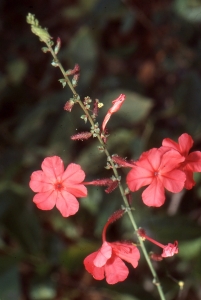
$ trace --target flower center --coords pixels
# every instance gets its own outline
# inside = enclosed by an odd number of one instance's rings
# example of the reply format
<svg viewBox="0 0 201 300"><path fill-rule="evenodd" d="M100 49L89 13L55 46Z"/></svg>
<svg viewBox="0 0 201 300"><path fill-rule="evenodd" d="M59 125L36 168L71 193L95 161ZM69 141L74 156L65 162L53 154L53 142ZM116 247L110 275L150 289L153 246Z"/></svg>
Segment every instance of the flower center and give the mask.
<svg viewBox="0 0 201 300"><path fill-rule="evenodd" d="M55 189L59 191L61 191L63 189L63 185L62 182L56 182L54 185Z"/></svg>
<svg viewBox="0 0 201 300"><path fill-rule="evenodd" d="M154 176L158 176L159 173L156 171L154 172Z"/></svg>

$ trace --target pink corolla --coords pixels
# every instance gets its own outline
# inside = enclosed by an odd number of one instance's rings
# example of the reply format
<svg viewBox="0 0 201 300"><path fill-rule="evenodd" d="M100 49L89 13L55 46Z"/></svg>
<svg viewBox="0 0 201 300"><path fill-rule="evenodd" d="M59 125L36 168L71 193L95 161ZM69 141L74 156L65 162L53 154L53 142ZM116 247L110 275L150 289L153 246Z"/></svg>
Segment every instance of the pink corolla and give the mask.
<svg viewBox="0 0 201 300"><path fill-rule="evenodd" d="M186 133L183 133L179 138L177 143L172 140L168 138L164 139L162 143L163 147L167 148L168 149L173 149L177 151L184 157L184 161L180 164L180 168L186 175L185 188L187 189L191 189L195 184L195 182L193 178L193 172L201 172L201 153L200 151L196 151L192 152L189 154L189 152L192 147L194 142L193 141L192 137Z"/></svg>
<svg viewBox="0 0 201 300"><path fill-rule="evenodd" d="M65 171L63 162L60 157L56 156L45 158L41 166L42 170L39 170L32 173L31 178L29 185L32 190L37 193L34 197L33 201L39 209L46 210L50 210L56 205L57 209L61 212L62 216L67 217L74 214L78 211L79 207L79 203L75 197L87 197L87 189L82 183L85 177L85 172L81 169L80 165L72 163L67 166Z"/></svg>
<svg viewBox="0 0 201 300"><path fill-rule="evenodd" d="M152 206L159 207L164 204L165 198L165 189L166 189L174 193L180 192L183 189L186 178L185 173L178 169L179 164L184 161L185 158L177 151L173 150L168 150L162 147L160 149L155 148L143 153L139 159L132 168L128 174L126 179L129 189L134 192L138 190L144 186L149 186L142 192L142 199L144 203L148 206Z"/></svg>
<svg viewBox="0 0 201 300"><path fill-rule="evenodd" d="M106 241L106 230L109 224L114 221L114 218L119 218L122 212L118 211L109 219L104 228L102 236L103 242L102 246L98 251L94 252L87 256L84 260L84 265L87 271L97 280L101 280L105 278L108 284L114 284L118 282L124 281L127 277L129 273L129 271L123 260L131 264L135 269L138 265L138 262L140 258L140 252L134 244L127 242L112 242L110 243Z"/></svg>
<svg viewBox="0 0 201 300"><path fill-rule="evenodd" d="M178 241L176 241L172 244L173 243L169 243L166 245L164 245L151 238L147 236L144 230L145 229L140 228L138 231L138 234L143 238L148 240L158 246L162 248L163 250L162 254L161 255L153 254L152 252L151 256L153 259L158 260L162 260L164 258L174 256L176 253L177 255L179 250L178 247Z"/></svg>
<svg viewBox="0 0 201 300"><path fill-rule="evenodd" d="M133 244L116 242L110 243L104 241L101 248L98 251L94 252L85 258L84 263L86 270L97 280L101 280L105 278L108 284L114 284L123 281L128 277L129 271L122 259L130 263L135 268L137 267L140 256L139 250Z"/></svg>

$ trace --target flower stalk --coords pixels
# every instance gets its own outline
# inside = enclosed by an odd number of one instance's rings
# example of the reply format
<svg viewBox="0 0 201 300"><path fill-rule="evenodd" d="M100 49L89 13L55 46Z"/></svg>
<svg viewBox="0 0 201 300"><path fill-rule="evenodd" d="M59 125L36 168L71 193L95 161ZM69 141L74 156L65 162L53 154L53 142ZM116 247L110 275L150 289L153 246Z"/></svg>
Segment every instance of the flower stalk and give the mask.
<svg viewBox="0 0 201 300"><path fill-rule="evenodd" d="M53 58L53 66L58 67L60 70L64 78L62 80L63 88L67 84L72 92L74 102L79 104L81 108L86 116L92 127L95 128L95 123L89 112L85 106L80 99L80 97L77 93L74 86L69 79L68 74L64 69L62 65L57 56L60 46L60 39L57 40L56 50L52 48L53 44L50 36L46 30L41 28L37 20L33 15L29 14L27 18L27 23L31 24L33 33L39 36L40 40L45 43L47 47L44 52L50 52ZM161 300L165 300L165 296L160 282L151 261L146 249L143 241L138 232L138 228L133 215L121 182L119 181L118 185L125 207L134 230L134 234L137 234L138 240L145 258L150 269L151 273L153 277L153 282L156 286ZM101 146L102 151L103 150L112 169L115 177L118 182L119 176L117 169L113 160L101 135L102 134L97 132L96 136ZM124 101L124 95L120 95L120 99L118 100ZM103 132L105 129L105 127L108 120L106 119L103 127ZM110 111L109 118L113 112L114 111Z"/></svg>

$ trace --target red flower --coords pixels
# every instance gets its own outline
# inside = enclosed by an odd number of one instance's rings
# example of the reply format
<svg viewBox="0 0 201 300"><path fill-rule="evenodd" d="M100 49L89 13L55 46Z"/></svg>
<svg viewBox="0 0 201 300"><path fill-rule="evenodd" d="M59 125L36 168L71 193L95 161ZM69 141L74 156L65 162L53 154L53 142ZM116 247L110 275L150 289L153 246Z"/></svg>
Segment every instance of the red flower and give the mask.
<svg viewBox="0 0 201 300"><path fill-rule="evenodd" d="M33 201L39 209L46 210L50 210L56 205L57 209L61 212L62 216L67 217L74 214L78 211L79 207L79 203L75 197L83 197L87 196L87 189L82 183L85 177L85 173L78 164L70 163L64 172L64 163L63 162L60 157L56 156L45 158L41 166L43 170L36 171L32 173L31 178L29 185L32 190L37 193L34 197Z"/></svg>
<svg viewBox="0 0 201 300"><path fill-rule="evenodd" d="M169 257L173 256L173 255L178 253L178 242L176 241L175 240L174 244L170 243L169 242L167 246L166 244L163 248L163 253L160 255L163 257Z"/></svg>
<svg viewBox="0 0 201 300"><path fill-rule="evenodd" d="M94 252L85 258L84 263L86 270L97 280L101 280L105 277L108 284L114 284L118 282L124 281L127 277L129 272L127 267L122 259L132 264L135 269L137 267L140 256L139 250L133 244L116 242L112 243L107 243L109 242L104 241L102 247L98 251Z"/></svg>
<svg viewBox="0 0 201 300"><path fill-rule="evenodd" d="M193 172L201 172L201 153L200 151L196 151L192 152L189 154L189 152L193 145L193 140L191 136L186 133L183 133L179 138L177 143L172 140L168 138L164 139L162 143L163 146L169 149L173 149L178 151L184 158L184 161L180 164L180 168L186 175L185 187L186 189L190 189L195 185L195 181L193 179Z"/></svg>
<svg viewBox="0 0 201 300"><path fill-rule="evenodd" d="M138 231L138 234L143 238L148 240L158 246L162 248L163 250L162 254L161 255L157 255L152 253L151 256L154 260L162 260L162 258L170 257L174 255L175 254L177 254L179 250L178 249L178 242L176 241L173 243L175 244L169 243L166 245L164 245L151 238L147 236L144 230L145 229L140 228Z"/></svg>
<svg viewBox="0 0 201 300"><path fill-rule="evenodd" d="M114 284L118 282L124 281L127 277L129 272L127 267L122 259L130 263L135 268L137 267L139 258L140 258L140 253L136 246L131 243L125 242L114 242L110 243L106 241L106 232L108 225L112 223L118 219L121 218L124 213L124 210L120 209L113 214L109 219L105 225L102 234L102 238L103 242L102 246L98 251L94 252L88 256L84 260L84 264L87 271L97 280L101 280L105 278L108 284Z"/></svg>
<svg viewBox="0 0 201 300"><path fill-rule="evenodd" d="M183 189L186 178L185 174L180 170L176 169L183 160L184 162L184 158L178 151L172 150L166 151L168 150L162 147L158 149L155 148L143 153L140 158L135 164L129 173L128 173L126 181L128 186L131 191L136 191L144 186L149 185L142 194L142 199L145 204L149 206L153 206L158 207L162 205L165 201L165 197L164 188L174 193L179 192Z"/></svg>

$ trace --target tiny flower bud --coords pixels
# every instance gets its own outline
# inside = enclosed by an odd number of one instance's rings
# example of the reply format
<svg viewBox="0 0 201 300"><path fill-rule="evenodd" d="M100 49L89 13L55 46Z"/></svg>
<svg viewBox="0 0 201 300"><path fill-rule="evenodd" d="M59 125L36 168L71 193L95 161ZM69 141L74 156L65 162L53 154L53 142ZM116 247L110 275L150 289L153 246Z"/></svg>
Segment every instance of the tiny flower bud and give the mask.
<svg viewBox="0 0 201 300"><path fill-rule="evenodd" d="M63 88L66 86L66 80L62 78L62 79L57 80L62 84Z"/></svg>
<svg viewBox="0 0 201 300"><path fill-rule="evenodd" d="M104 179L99 179L88 182L83 183L86 185L104 186L107 186L113 183L113 180L110 178L106 178Z"/></svg>
<svg viewBox="0 0 201 300"><path fill-rule="evenodd" d="M118 187L119 183L119 181L117 180L115 181L113 181L108 187L105 191L106 193L110 193Z"/></svg>
<svg viewBox="0 0 201 300"><path fill-rule="evenodd" d="M46 28L42 28L39 24L39 22L35 17L35 15L34 15L30 13L29 12L26 18L27 23L31 25L31 30L34 34L38 36L40 41L47 43L49 43L52 38L49 34Z"/></svg>
<svg viewBox="0 0 201 300"><path fill-rule="evenodd" d="M86 115L82 115L80 118L84 120L85 124L87 121L87 116Z"/></svg>
<svg viewBox="0 0 201 300"><path fill-rule="evenodd" d="M45 53L49 52L49 49L46 47L42 47L41 50Z"/></svg>
<svg viewBox="0 0 201 300"><path fill-rule="evenodd" d="M55 45L54 52L56 54L58 54L59 51L61 46L61 40L58 36L57 40L56 47Z"/></svg>
<svg viewBox="0 0 201 300"><path fill-rule="evenodd" d="M120 209L118 210L111 215L108 220L107 223L110 224L114 222L123 216L125 212L123 209Z"/></svg>
<svg viewBox="0 0 201 300"><path fill-rule="evenodd" d="M79 74L75 74L73 77L72 82L73 87L76 87L78 82L79 76Z"/></svg>
<svg viewBox="0 0 201 300"><path fill-rule="evenodd" d="M67 101L64 107L64 110L71 112L72 109L74 105L74 101L70 99L71 100Z"/></svg>
<svg viewBox="0 0 201 300"><path fill-rule="evenodd" d="M58 67L58 61L57 63L54 59L51 64L52 66L57 67Z"/></svg>
<svg viewBox="0 0 201 300"><path fill-rule="evenodd" d="M80 140L89 139L92 135L92 133L90 132L81 132L83 133L79 133L70 137L72 138L70 139L75 140Z"/></svg>
<svg viewBox="0 0 201 300"><path fill-rule="evenodd" d="M95 99L94 104L92 105L94 105L93 110L93 114L96 118L98 116L99 106L98 108L99 100L97 99Z"/></svg>
<svg viewBox="0 0 201 300"><path fill-rule="evenodd" d="M134 162L127 162L126 159L119 157L121 156L116 155L112 155L112 160L119 165L123 167L133 167L135 166Z"/></svg>

